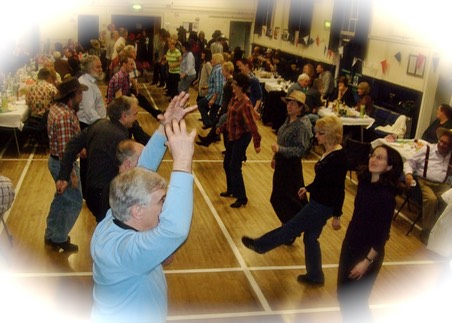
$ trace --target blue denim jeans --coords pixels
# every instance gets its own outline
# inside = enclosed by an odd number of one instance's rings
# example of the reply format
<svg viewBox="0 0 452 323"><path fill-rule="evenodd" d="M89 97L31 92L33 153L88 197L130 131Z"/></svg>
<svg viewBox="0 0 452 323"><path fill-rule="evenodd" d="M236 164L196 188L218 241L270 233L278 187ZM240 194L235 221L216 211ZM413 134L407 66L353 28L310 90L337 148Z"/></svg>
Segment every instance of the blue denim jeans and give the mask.
<svg viewBox="0 0 452 323"><path fill-rule="evenodd" d="M254 245L257 252L267 252L291 240L304 233L303 241L305 246L305 258L307 274L308 278L314 281L323 281L324 277L322 269L322 263L320 246L318 239L327 221L332 215L333 208L323 205L311 200L308 204L301 209L294 217L280 227L273 230L256 239Z"/></svg>
<svg viewBox="0 0 452 323"><path fill-rule="evenodd" d="M181 78L178 83L178 92L180 93L183 91L187 93L189 92L189 89L191 84L196 78L196 74L192 75L188 75L184 78L183 79Z"/></svg>
<svg viewBox="0 0 452 323"><path fill-rule="evenodd" d="M243 178L242 169L242 162L244 158L247 148L250 143L251 139L251 133L244 133L238 140L234 141L227 141L226 145L226 149L223 166L225 171L227 184L227 191L232 193L235 198L242 199L247 198L246 191Z"/></svg>
<svg viewBox="0 0 452 323"><path fill-rule="evenodd" d="M70 182L67 188L63 194L59 194L55 193L47 218L47 227L45 233L45 238L57 243L65 242L68 238L69 233L73 227L77 219L82 208L83 202L80 180L79 167L76 161L74 165L78 180L78 186L74 189ZM48 168L54 180L56 181L60 170L60 161L52 157L50 157L48 161Z"/></svg>
<svg viewBox="0 0 452 323"><path fill-rule="evenodd" d="M202 120L204 126L213 126L216 124L218 112L221 106L217 104L213 104L210 108L208 104L209 100L208 99L204 97L197 102L198 106L198 111L200 112Z"/></svg>

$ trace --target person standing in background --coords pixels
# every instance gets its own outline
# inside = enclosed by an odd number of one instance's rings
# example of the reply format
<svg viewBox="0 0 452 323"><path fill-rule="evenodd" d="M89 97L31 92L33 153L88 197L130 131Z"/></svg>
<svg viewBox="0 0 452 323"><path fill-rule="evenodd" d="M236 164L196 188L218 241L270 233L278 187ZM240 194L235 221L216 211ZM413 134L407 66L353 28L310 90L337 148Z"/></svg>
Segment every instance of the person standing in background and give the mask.
<svg viewBox="0 0 452 323"><path fill-rule="evenodd" d="M180 67L182 58L182 54L176 47L176 41L171 38L168 41L169 48L165 55L168 66L167 94L169 96L170 100L178 94L178 84L180 77Z"/></svg>
<svg viewBox="0 0 452 323"><path fill-rule="evenodd" d="M189 89L192 83L196 78L195 58L191 50L191 44L188 42L184 42L182 45L182 53L183 55L181 60L180 71L180 79L178 83L178 93L185 92L189 93Z"/></svg>
<svg viewBox="0 0 452 323"><path fill-rule="evenodd" d="M77 116L79 120L81 130L82 130L100 119L106 117L106 107L104 98L98 86L97 82L103 80L105 76L102 69L102 64L99 57L93 55L89 55L81 59L82 76L79 77L79 83L87 86L88 90L83 93L83 98L80 104L80 107L77 113ZM85 197L86 180L87 170L87 163L85 154L81 154L80 159L80 177L83 195Z"/></svg>

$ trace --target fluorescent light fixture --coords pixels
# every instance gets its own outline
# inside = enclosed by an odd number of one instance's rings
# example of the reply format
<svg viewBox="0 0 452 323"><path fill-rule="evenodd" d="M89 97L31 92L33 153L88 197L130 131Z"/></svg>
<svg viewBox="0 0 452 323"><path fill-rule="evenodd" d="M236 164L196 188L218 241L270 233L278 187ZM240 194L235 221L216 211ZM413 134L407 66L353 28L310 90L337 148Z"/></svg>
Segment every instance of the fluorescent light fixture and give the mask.
<svg viewBox="0 0 452 323"><path fill-rule="evenodd" d="M142 9L142 5L140 4L132 4L132 9L138 11Z"/></svg>

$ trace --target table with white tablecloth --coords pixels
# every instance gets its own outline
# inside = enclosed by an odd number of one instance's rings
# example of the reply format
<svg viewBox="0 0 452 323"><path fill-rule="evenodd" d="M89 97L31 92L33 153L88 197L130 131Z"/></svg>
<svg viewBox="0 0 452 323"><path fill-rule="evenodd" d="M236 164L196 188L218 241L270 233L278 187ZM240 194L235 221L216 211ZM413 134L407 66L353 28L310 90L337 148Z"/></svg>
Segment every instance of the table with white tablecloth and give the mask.
<svg viewBox="0 0 452 323"><path fill-rule="evenodd" d="M394 141L393 140L389 140L385 138L379 138L371 142L372 149L380 145L386 145L393 148L400 153L401 156L404 162L411 157L423 147L428 143L421 139L398 139Z"/></svg>
<svg viewBox="0 0 452 323"><path fill-rule="evenodd" d="M0 114L0 128L13 130L17 149L18 153L20 153L20 151L17 137L16 130L22 131L25 121L28 119L30 111L29 107L26 104L24 100L23 101L19 101L9 104L7 111L3 110Z"/></svg>
<svg viewBox="0 0 452 323"><path fill-rule="evenodd" d="M359 112L351 108L346 108L348 109L347 116L341 116L340 118L342 122L343 126L361 126L361 141L363 141L363 128L367 129L371 127L375 121L375 119L366 115L360 118ZM323 107L318 110L318 114L320 118L330 115L338 115L330 107L326 108Z"/></svg>

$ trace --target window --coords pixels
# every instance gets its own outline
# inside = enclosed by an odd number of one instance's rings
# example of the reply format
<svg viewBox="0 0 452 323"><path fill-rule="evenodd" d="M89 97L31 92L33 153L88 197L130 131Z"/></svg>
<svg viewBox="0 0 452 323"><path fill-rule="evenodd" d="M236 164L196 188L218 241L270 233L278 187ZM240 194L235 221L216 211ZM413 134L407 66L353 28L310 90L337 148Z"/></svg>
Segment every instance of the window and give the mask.
<svg viewBox="0 0 452 323"><path fill-rule="evenodd" d="M296 33L298 32L298 36L300 39L305 36L310 35L312 21L314 0L290 0L290 8L288 26L289 35L290 39L289 40L293 41Z"/></svg>
<svg viewBox="0 0 452 323"><path fill-rule="evenodd" d="M258 0L258 3L256 12L255 21L254 34L259 34L257 35L261 36L263 32L263 26L264 26L268 29L266 30L271 30L272 19L273 17L273 12L274 4L275 0Z"/></svg>

